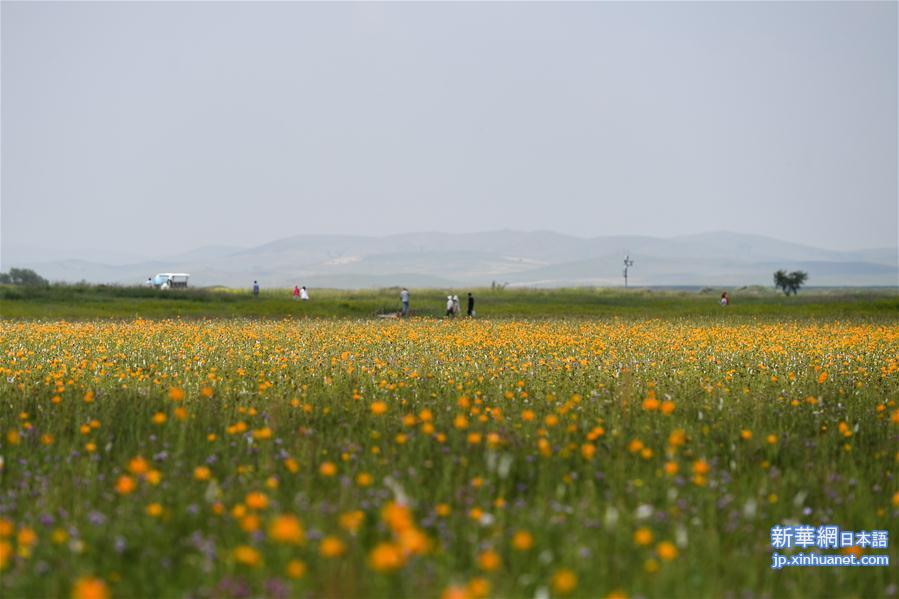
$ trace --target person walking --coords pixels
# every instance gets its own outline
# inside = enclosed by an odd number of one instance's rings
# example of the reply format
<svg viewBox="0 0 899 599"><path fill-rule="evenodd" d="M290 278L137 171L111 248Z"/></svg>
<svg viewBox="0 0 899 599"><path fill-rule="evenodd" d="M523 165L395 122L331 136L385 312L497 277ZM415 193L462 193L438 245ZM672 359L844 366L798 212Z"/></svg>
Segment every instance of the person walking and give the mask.
<svg viewBox="0 0 899 599"><path fill-rule="evenodd" d="M293 297L294 301L295 301L299 300L300 296L300 291L298 286L295 286L294 290L293 291Z"/></svg>
<svg viewBox="0 0 899 599"><path fill-rule="evenodd" d="M309 300L309 296L307 290L305 286L303 286L300 291L300 297L301 301L307 301Z"/></svg>
<svg viewBox="0 0 899 599"><path fill-rule="evenodd" d="M475 313L474 310L474 305L475 301L472 293L468 291L467 314L468 317L473 317Z"/></svg>
<svg viewBox="0 0 899 599"><path fill-rule="evenodd" d="M402 288L400 295L401 300L402 304L402 316L409 316L409 292L406 288Z"/></svg>
<svg viewBox="0 0 899 599"><path fill-rule="evenodd" d="M254 280L252 292L254 297L258 297L260 289L257 281L255 280Z"/></svg>
<svg viewBox="0 0 899 599"><path fill-rule="evenodd" d="M453 295L452 297L453 309L453 313L455 317L461 313L461 308L459 299L457 295Z"/></svg>
<svg viewBox="0 0 899 599"><path fill-rule="evenodd" d="M446 317L455 317L454 308L453 297L450 295L447 296L446 311Z"/></svg>

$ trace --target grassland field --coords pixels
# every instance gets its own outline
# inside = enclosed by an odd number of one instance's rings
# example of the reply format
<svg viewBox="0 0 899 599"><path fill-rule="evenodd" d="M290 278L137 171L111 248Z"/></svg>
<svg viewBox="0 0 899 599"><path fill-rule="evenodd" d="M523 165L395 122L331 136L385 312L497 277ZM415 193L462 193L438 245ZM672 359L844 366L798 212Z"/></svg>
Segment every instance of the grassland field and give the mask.
<svg viewBox="0 0 899 599"><path fill-rule="evenodd" d="M720 289L703 292L674 290L582 288L566 289L519 289L411 290L412 315L427 317L443 317L447 293L458 294L464 311L467 291L472 291L476 299L476 312L480 317L493 318L601 317L620 316L643 318L685 316L736 318L748 316L845 318L853 316L899 318L899 288L847 289L808 289L788 298L773 289L751 287L730 290L732 305L723 310L718 303ZM312 317L363 318L400 311L399 289L361 290L311 290L311 300L307 302L292 301L290 289L264 289L257 298L248 290L205 288L182 290L160 290L137 287L76 285L56 285L49 287L25 288L0 285L0 318L52 318L75 319L104 318L186 318L257 317L261 318Z"/></svg>

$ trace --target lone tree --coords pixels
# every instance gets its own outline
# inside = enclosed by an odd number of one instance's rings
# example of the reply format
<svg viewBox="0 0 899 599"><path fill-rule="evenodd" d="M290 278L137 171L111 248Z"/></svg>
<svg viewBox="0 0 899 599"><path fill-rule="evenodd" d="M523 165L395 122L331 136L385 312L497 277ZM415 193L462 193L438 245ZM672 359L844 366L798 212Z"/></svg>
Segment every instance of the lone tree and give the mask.
<svg viewBox="0 0 899 599"><path fill-rule="evenodd" d="M783 270L778 270L773 275L775 287L780 289L788 296L792 294L795 295L808 278L808 274L803 271L795 271L788 273Z"/></svg>
<svg viewBox="0 0 899 599"><path fill-rule="evenodd" d="M48 286L49 282L30 269L11 268L9 273L0 273L0 284L8 284L20 286L29 286L33 287L42 286Z"/></svg>

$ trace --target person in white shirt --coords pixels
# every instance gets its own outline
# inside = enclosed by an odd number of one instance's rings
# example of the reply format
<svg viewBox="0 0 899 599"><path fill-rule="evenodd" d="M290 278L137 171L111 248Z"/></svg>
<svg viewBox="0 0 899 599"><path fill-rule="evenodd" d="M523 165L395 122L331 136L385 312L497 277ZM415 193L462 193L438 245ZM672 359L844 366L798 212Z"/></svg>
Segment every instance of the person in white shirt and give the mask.
<svg viewBox="0 0 899 599"><path fill-rule="evenodd" d="M409 293L407 289L403 288L400 295L402 304L402 316L408 316L409 312Z"/></svg>
<svg viewBox="0 0 899 599"><path fill-rule="evenodd" d="M300 291L300 297L301 301L305 301L309 300L309 296L307 290L305 286L303 286Z"/></svg>

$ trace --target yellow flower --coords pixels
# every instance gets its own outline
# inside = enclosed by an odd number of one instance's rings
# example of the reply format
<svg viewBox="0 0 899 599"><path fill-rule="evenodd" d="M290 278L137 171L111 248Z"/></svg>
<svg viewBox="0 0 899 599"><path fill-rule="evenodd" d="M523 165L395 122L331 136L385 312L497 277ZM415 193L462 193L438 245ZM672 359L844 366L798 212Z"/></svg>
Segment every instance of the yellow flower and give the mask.
<svg viewBox="0 0 899 599"><path fill-rule="evenodd" d="M364 520L365 515L363 511L356 510L341 514L339 518L339 526L353 535L357 532Z"/></svg>
<svg viewBox="0 0 899 599"><path fill-rule="evenodd" d="M153 415L152 420L153 423L159 425L166 423L167 418L166 414L162 412L158 412Z"/></svg>
<svg viewBox="0 0 899 599"><path fill-rule="evenodd" d="M72 599L108 599L110 595L108 588L105 582L101 579L93 577L83 577L76 580L72 590Z"/></svg>
<svg viewBox="0 0 899 599"><path fill-rule="evenodd" d="M245 503L250 509L261 510L266 509L268 505L268 498L263 492L250 492L245 497Z"/></svg>
<svg viewBox="0 0 899 599"><path fill-rule="evenodd" d="M581 446L581 453L583 458L588 461L593 459L595 455L596 451L596 446L590 443L586 443Z"/></svg>
<svg viewBox="0 0 899 599"><path fill-rule="evenodd" d="M335 475L337 471L337 468L335 464L331 462L324 462L319 466L319 471L321 475L327 477L331 477Z"/></svg>
<svg viewBox="0 0 899 599"><path fill-rule="evenodd" d="M13 547L11 543L4 540L0 542L0 572L4 569L9 562L13 554Z"/></svg>
<svg viewBox="0 0 899 599"><path fill-rule="evenodd" d="M375 546L371 551L369 555L369 564L372 569L379 572L395 571L403 566L405 560L401 549L392 543L382 542Z"/></svg>
<svg viewBox="0 0 899 599"><path fill-rule="evenodd" d="M16 539L19 546L30 547L36 544L38 540L37 534L35 532L32 528L25 526L20 529Z"/></svg>
<svg viewBox="0 0 899 599"><path fill-rule="evenodd" d="M155 502L147 505L146 510L147 515L154 517L158 517L162 515L163 509L161 504Z"/></svg>
<svg viewBox="0 0 899 599"><path fill-rule="evenodd" d="M206 466L199 466L194 469L193 475L196 480L201 481L205 481L211 479L211 470Z"/></svg>
<svg viewBox="0 0 899 599"><path fill-rule="evenodd" d="M467 588L459 586L451 586L447 587L441 595L441 599L471 599Z"/></svg>
<svg viewBox="0 0 899 599"><path fill-rule="evenodd" d="M670 561L676 558L678 554L678 551L674 544L668 541L661 541L656 547L656 554L663 560Z"/></svg>
<svg viewBox="0 0 899 599"><path fill-rule="evenodd" d="M115 488L116 492L122 495L126 495L131 493L135 490L136 486L135 480L128 476L121 476L117 481Z"/></svg>
<svg viewBox="0 0 899 599"><path fill-rule="evenodd" d="M306 569L305 563L300 560L295 559L290 561L287 565L286 572L287 576L292 579L300 579L305 575Z"/></svg>
<svg viewBox="0 0 899 599"><path fill-rule="evenodd" d="M258 551L249 545L240 545L233 550L233 559L239 564L251 567L259 565L261 561L261 557Z"/></svg>
<svg viewBox="0 0 899 599"><path fill-rule="evenodd" d="M326 536L320 541L319 552L322 557L329 558L334 558L339 557L345 553L346 548L344 543L338 538L334 536Z"/></svg>
<svg viewBox="0 0 899 599"><path fill-rule="evenodd" d="M641 546L645 546L650 544L653 540L653 534L651 530L645 527L643 527L638 529L634 532L633 539L636 544Z"/></svg>
<svg viewBox="0 0 899 599"><path fill-rule="evenodd" d="M574 591L577 586L577 577L575 573L568 569L560 569L553 574L552 581L552 587L553 591L561 595L565 595Z"/></svg>
<svg viewBox="0 0 899 599"><path fill-rule="evenodd" d="M252 533L258 530L260 526L260 521L259 517L255 514L251 513L243 517L240 522L240 527L243 531L248 533Z"/></svg>
<svg viewBox="0 0 899 599"><path fill-rule="evenodd" d="M745 429L741 431L740 436L743 441L747 441L751 440L752 436L752 432L749 429Z"/></svg>
<svg viewBox="0 0 899 599"><path fill-rule="evenodd" d="M278 516L270 522L268 529L269 538L279 543L299 545L304 541L304 530L299 519L296 516L289 514Z"/></svg>
<svg viewBox="0 0 899 599"><path fill-rule="evenodd" d="M372 414L377 415L381 415L387 412L388 408L386 402L380 401L376 401L371 404L370 409Z"/></svg>
<svg viewBox="0 0 899 599"><path fill-rule="evenodd" d="M534 543L533 537L528 531L520 530L513 535L512 542L513 548L519 551L526 551L532 548Z"/></svg>
<svg viewBox="0 0 899 599"><path fill-rule="evenodd" d="M373 477L369 474L365 472L361 472L356 477L356 484L361 487L366 487L370 486L373 482Z"/></svg>
<svg viewBox="0 0 899 599"><path fill-rule="evenodd" d="M490 582L486 579L482 577L475 577L467 584L467 590L470 596L475 599L479 599L485 597L490 593L491 587Z"/></svg>
<svg viewBox="0 0 899 599"><path fill-rule="evenodd" d="M150 468L150 463L140 456L137 456L130 461L128 466L128 470L133 474L138 476L146 473Z"/></svg>
<svg viewBox="0 0 899 599"><path fill-rule="evenodd" d="M170 400L175 401L181 401L185 398L185 394L184 390L176 387L172 387L169 391L169 396Z"/></svg>
<svg viewBox="0 0 899 599"><path fill-rule="evenodd" d="M501 564L501 559L498 553L492 550L488 550L481 553L478 557L478 566L483 570L489 572L497 570Z"/></svg>

